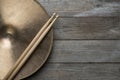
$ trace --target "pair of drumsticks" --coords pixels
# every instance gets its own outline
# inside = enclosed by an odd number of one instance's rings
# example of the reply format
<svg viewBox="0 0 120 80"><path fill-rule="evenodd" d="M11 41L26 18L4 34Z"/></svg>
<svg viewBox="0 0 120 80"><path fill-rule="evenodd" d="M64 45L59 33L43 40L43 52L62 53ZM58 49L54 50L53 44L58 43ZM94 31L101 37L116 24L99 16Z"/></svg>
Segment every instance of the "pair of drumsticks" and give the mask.
<svg viewBox="0 0 120 80"><path fill-rule="evenodd" d="M28 46L24 51L16 62L14 66L13 64L13 66L4 78L3 80L13 80L13 79L16 75L18 72L22 67L31 55L40 42L42 41L45 36L51 28L52 26L59 16L58 14L54 13L53 14L51 17L40 30L31 42Z"/></svg>

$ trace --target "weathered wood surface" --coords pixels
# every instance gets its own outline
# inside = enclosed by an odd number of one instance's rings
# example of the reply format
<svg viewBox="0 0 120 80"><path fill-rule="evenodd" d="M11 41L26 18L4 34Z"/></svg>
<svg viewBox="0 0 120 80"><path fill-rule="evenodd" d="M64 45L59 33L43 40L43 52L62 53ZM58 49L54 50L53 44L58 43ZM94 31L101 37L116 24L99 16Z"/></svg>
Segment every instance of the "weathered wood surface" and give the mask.
<svg viewBox="0 0 120 80"><path fill-rule="evenodd" d="M48 13L52 14L50 13L56 12L60 14L60 15L65 17L68 16L66 17L71 16L75 17L84 16L92 16L96 15L97 16L117 16L115 15L119 16L120 12L120 0L38 0L45 8L48 12Z"/></svg>
<svg viewBox="0 0 120 80"><path fill-rule="evenodd" d="M44 68L39 71L39 72L25 80L119 80L120 78L120 64L111 64L107 63L109 64L104 63L100 64L99 63L93 64L68 64L70 63L66 64L49 64L47 63L44 67Z"/></svg>
<svg viewBox="0 0 120 80"><path fill-rule="evenodd" d="M38 0L45 8L48 12L50 14L54 12L58 12L59 13L61 17L54 26L54 44L52 54L48 60L48 62L44 65L42 69L41 69L34 75L24 80L119 80L120 78L120 26L120 0Z"/></svg>
<svg viewBox="0 0 120 80"><path fill-rule="evenodd" d="M82 62L120 62L120 40L108 40L110 41L106 40L105 41L101 40L79 40L75 41L77 40L64 41L58 40L59 41L55 41L54 46L53 52L49 61L50 62L55 62L56 64L56 62L60 63L58 62L62 63L61 62L65 63L69 63L73 62L71 63Z"/></svg>
<svg viewBox="0 0 120 80"><path fill-rule="evenodd" d="M80 17L78 18L60 18L56 24L54 28L55 34L54 33L55 39L61 39L59 40L64 39L120 39L120 17Z"/></svg>

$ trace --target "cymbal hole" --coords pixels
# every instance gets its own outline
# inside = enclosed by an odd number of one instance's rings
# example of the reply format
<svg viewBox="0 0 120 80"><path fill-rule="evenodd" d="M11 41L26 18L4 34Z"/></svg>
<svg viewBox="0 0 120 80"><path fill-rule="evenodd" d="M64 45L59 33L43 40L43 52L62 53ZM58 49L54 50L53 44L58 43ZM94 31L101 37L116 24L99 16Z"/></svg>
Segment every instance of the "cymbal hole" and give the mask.
<svg viewBox="0 0 120 80"><path fill-rule="evenodd" d="M12 27L7 27L6 32L6 36L9 37L14 37L15 33L15 29Z"/></svg>

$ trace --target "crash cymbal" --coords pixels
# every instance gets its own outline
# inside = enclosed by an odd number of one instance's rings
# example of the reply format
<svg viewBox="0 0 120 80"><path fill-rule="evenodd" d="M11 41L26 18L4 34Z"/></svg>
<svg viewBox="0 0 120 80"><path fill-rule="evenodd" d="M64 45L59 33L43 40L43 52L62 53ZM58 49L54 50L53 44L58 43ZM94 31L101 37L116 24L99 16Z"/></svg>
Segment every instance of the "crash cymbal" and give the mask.
<svg viewBox="0 0 120 80"><path fill-rule="evenodd" d="M25 49L37 33L49 18L48 14L38 2L33 0L0 0L0 79L1 79L8 73L11 68L15 63L18 58L19 58L21 54ZM47 35L42 42L37 48L31 56L27 62L19 72L15 78L14 80L17 80L25 78L36 72L45 62L47 59L50 53L53 41L53 32L51 29Z"/></svg>

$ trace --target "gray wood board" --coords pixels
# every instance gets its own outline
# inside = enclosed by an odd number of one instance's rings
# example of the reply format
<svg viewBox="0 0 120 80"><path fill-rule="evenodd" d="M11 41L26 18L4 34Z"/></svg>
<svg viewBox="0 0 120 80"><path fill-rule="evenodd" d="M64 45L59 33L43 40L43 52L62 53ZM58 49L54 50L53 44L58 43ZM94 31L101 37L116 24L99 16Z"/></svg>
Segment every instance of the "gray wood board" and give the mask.
<svg viewBox="0 0 120 80"><path fill-rule="evenodd" d="M95 17L87 17L71 18L59 18L59 19L54 26L54 31L55 31L54 35L54 39L120 39L120 17L97 17L93 16Z"/></svg>
<svg viewBox="0 0 120 80"><path fill-rule="evenodd" d="M54 46L52 54L50 59L49 62L56 62L54 63L58 62L69 63L73 62L71 63L88 62L120 62L120 40L98 40L100 41L96 40L74 40L70 41L72 40L68 41L64 40L60 41L62 40L56 40L58 41L54 41Z"/></svg>
<svg viewBox="0 0 120 80"><path fill-rule="evenodd" d="M50 14L54 12L56 12L60 14L60 16L71 16L75 17L84 16L95 16L93 15L102 16L113 16L118 15L119 17L120 11L120 0L38 0L43 6L47 11Z"/></svg>
<svg viewBox="0 0 120 80"><path fill-rule="evenodd" d="M107 64L101 63L103 64L46 64L46 66L34 75L32 75L34 76L26 79L24 80L119 80L120 78L120 64Z"/></svg>

